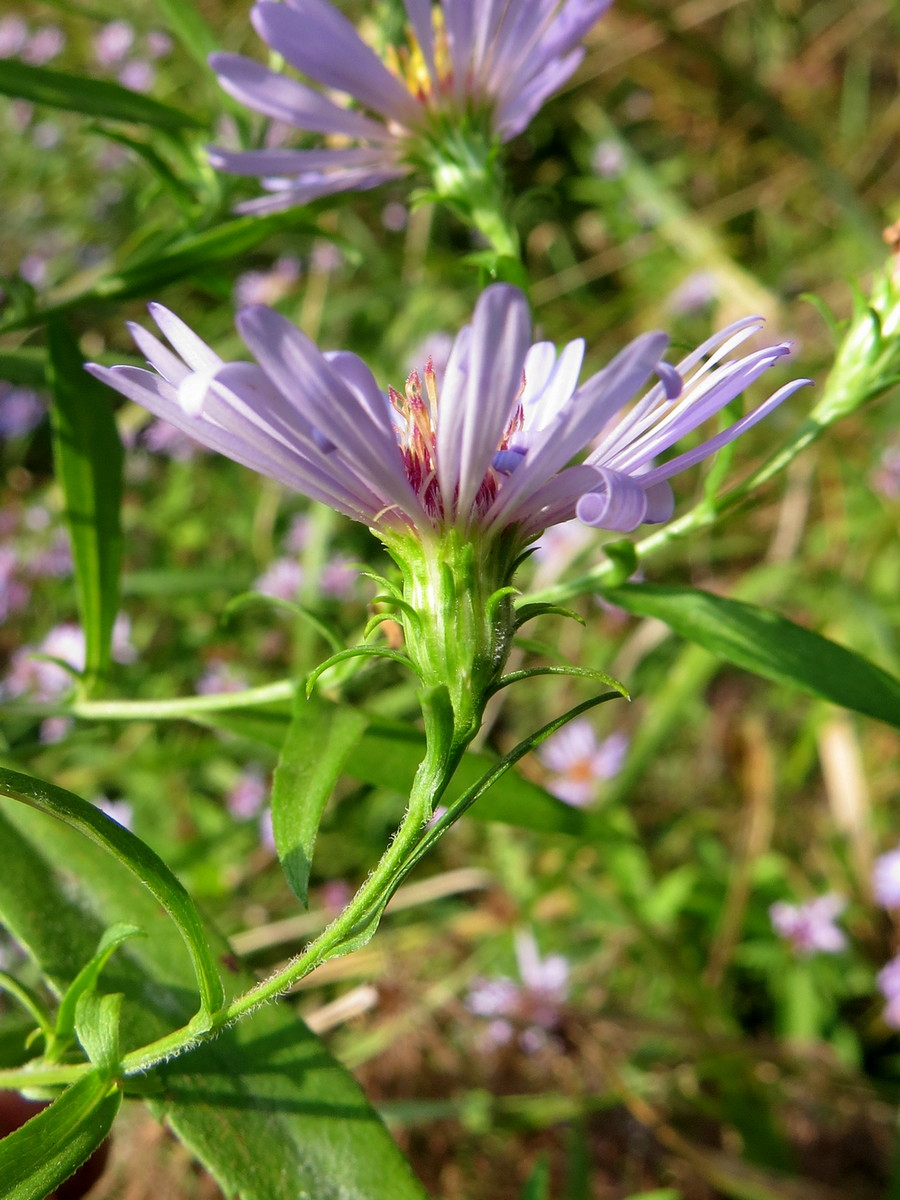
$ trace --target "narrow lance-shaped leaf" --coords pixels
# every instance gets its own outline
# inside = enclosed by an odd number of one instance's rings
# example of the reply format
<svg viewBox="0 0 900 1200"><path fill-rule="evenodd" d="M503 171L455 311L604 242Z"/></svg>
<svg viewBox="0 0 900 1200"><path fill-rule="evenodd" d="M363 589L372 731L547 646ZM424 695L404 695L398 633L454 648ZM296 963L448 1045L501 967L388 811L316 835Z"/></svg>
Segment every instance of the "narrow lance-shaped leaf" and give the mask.
<svg viewBox="0 0 900 1200"><path fill-rule="evenodd" d="M764 608L687 587L652 585L630 585L603 591L605 599L640 616L657 618L672 628L676 633L740 667L775 682L791 685L825 700L900 727L900 681L860 655Z"/></svg>
<svg viewBox="0 0 900 1200"><path fill-rule="evenodd" d="M373 1189L393 1200L427 1200L386 1129L352 1077L287 1005L270 1004L216 1035L215 1039L140 1076L152 1093L149 1104L211 1172L227 1195L245 1200L296 1200L301 1194L320 1200L372 1200ZM143 1046L189 1015L190 970L180 954L174 927L132 874L72 828L23 806L0 813L0 916L61 991L73 981L101 935L97 920L140 924L149 936L131 942L105 968L117 991L125 992L121 1037L126 1046ZM242 990L251 987L255 978L233 963L232 985ZM57 876L52 863L65 863L68 877L75 871L79 880L77 893ZM227 943L212 934L216 956L228 955Z"/></svg>
<svg viewBox="0 0 900 1200"><path fill-rule="evenodd" d="M367 723L366 718L356 710L307 699L300 692L295 701L293 713L274 777L272 796L273 829L278 856L292 890L305 907L308 901L308 885L315 841L324 808L348 757L362 735Z"/></svg>
<svg viewBox="0 0 900 1200"><path fill-rule="evenodd" d="M113 82L48 69L27 64L12 57L0 61L0 93L33 102L91 116L155 126L162 129L203 128L204 124L195 117Z"/></svg>
<svg viewBox="0 0 900 1200"><path fill-rule="evenodd" d="M109 851L149 889L176 924L193 962L201 998L201 1013L207 1016L221 1007L224 992L199 915L188 893L163 862L145 843L85 800L52 784L0 767L0 795L4 795L60 819Z"/></svg>
<svg viewBox="0 0 900 1200"><path fill-rule="evenodd" d="M123 451L114 420L108 390L86 373L76 340L63 322L56 320L49 325L49 342L54 400L52 414L54 453L57 475L65 497L66 517L71 537L80 611L86 639L85 676L88 685L102 676L109 666L112 631L119 604L119 576L122 548L120 515L123 487Z"/></svg>
<svg viewBox="0 0 900 1200"><path fill-rule="evenodd" d="M0 1142L0 1194L6 1200L43 1200L73 1173L99 1146L108 1134L121 1102L121 1093L110 1090L109 1080L96 1073L91 1073L74 1084L49 1106Z"/></svg>

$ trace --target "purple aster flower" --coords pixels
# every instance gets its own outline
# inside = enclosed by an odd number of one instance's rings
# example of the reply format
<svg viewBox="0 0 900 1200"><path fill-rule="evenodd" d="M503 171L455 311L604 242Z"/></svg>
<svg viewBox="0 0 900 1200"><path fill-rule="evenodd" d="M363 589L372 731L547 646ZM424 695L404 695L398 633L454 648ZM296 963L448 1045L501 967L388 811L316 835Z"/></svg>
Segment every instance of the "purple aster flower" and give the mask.
<svg viewBox="0 0 900 1200"><path fill-rule="evenodd" d="M240 820L250 819L260 812L268 796L268 789L265 772L257 765L249 765L239 776L226 795L226 806L233 817Z"/></svg>
<svg viewBox="0 0 900 1200"><path fill-rule="evenodd" d="M149 57L156 59L164 57L170 54L173 48L173 42L170 36L164 32L160 31L151 31L146 38L146 51Z"/></svg>
<svg viewBox="0 0 900 1200"><path fill-rule="evenodd" d="M141 443L152 452L162 454L175 461L188 461L202 448L196 441L182 430L164 420L159 419L152 422L141 432Z"/></svg>
<svg viewBox="0 0 900 1200"><path fill-rule="evenodd" d="M568 996L569 964L562 955L550 955L542 959L534 935L521 929L515 936L516 957L521 983L507 977L479 978L473 982L465 1002L469 1011L476 1015L492 1018L487 1030L488 1039L494 1046L508 1043L519 1029L518 1041L522 1049L532 1053L548 1043L548 1036L558 1028L562 1009Z"/></svg>
<svg viewBox="0 0 900 1200"><path fill-rule="evenodd" d="M267 569L253 584L254 590L270 597L288 601L296 601L303 578L302 568L296 560L288 558L280 558L273 561Z"/></svg>
<svg viewBox="0 0 900 1200"><path fill-rule="evenodd" d="M133 828L133 809L131 804L124 800L112 800L102 795L96 798L94 802L102 812L120 825L129 830Z"/></svg>
<svg viewBox="0 0 900 1200"><path fill-rule="evenodd" d="M900 954L887 963L877 976L877 986L887 1002L883 1016L886 1023L893 1028L900 1029Z"/></svg>
<svg viewBox="0 0 900 1200"><path fill-rule="evenodd" d="M28 27L24 19L18 14L11 14L0 19L0 58L9 58L20 54L25 46L28 36Z"/></svg>
<svg viewBox="0 0 900 1200"><path fill-rule="evenodd" d="M358 568L352 561L344 556L336 555L324 564L319 581L319 588L324 595L336 598L346 597L352 590L359 576Z"/></svg>
<svg viewBox="0 0 900 1200"><path fill-rule="evenodd" d="M47 26L39 29L31 36L21 53L22 60L32 65L42 66L56 58L62 51L66 44L66 37L62 29L56 26Z"/></svg>
<svg viewBox="0 0 900 1200"><path fill-rule="evenodd" d="M842 950L848 945L846 935L835 923L837 917L845 910L847 902L843 897L830 893L798 905L778 901L770 907L769 912L773 927L778 934L791 944L798 957L807 957L817 952L834 954Z"/></svg>
<svg viewBox="0 0 900 1200"><path fill-rule="evenodd" d="M234 290L234 299L238 306L243 307L255 304L275 305L289 294L293 289L300 277L300 262L295 256L285 255L279 258L268 271L248 271L238 277Z"/></svg>
<svg viewBox="0 0 900 1200"><path fill-rule="evenodd" d="M549 792L574 807L584 807L596 799L599 783L612 778L621 770L630 741L624 732L615 732L600 742L589 720L574 720L549 738L538 751L542 763L554 774L547 786Z"/></svg>
<svg viewBox="0 0 900 1200"><path fill-rule="evenodd" d="M220 659L212 659L195 687L198 695L215 695L231 693L245 690L248 686L247 679L241 672L237 671L228 663Z"/></svg>
<svg viewBox="0 0 900 1200"><path fill-rule="evenodd" d="M900 908L900 845L896 848L878 857L874 863L873 874L873 888L875 899L881 907L891 910Z"/></svg>
<svg viewBox="0 0 900 1200"><path fill-rule="evenodd" d="M148 93L152 88L156 79L156 68L149 62L143 59L134 59L124 64L117 77L120 84L129 89L141 93Z"/></svg>
<svg viewBox="0 0 900 1200"><path fill-rule="evenodd" d="M70 718L61 716L47 718L40 724L39 739L43 745L52 745L64 741L74 726L74 721Z"/></svg>
<svg viewBox="0 0 900 1200"><path fill-rule="evenodd" d="M25 437L34 430L44 417L46 408L35 392L30 389L16 386L0 381L0 437L11 438Z"/></svg>
<svg viewBox="0 0 900 1200"><path fill-rule="evenodd" d="M104 25L92 40L93 55L97 64L105 69L121 62L131 49L135 41L135 30L131 24L123 20L114 20Z"/></svg>
<svg viewBox="0 0 900 1200"><path fill-rule="evenodd" d="M587 525L623 533L670 517L674 502L668 479L737 438L808 380L790 382L736 423L658 466L657 456L712 417L789 352L788 343L765 348L728 362L724 359L763 324L759 318L744 318L708 340L674 367L661 361L668 342L664 333L649 333L636 338L605 368L578 385L584 347L579 339L558 353L550 343L531 344L528 305L519 290L497 283L480 297L471 323L456 337L442 382L430 364L408 376L404 395L390 388L386 399L367 366L350 352L322 354L305 335L274 310L255 306L238 315L238 328L258 362L225 362L175 316L157 304L150 311L175 353L140 326L131 331L154 369L90 366L98 378L210 447L377 530L389 544L438 538L452 529L487 544L509 531L520 549L545 528L576 516ZM656 374L659 380L624 416L623 411ZM567 465L600 435L581 464Z"/></svg>
<svg viewBox="0 0 900 1200"><path fill-rule="evenodd" d="M214 54L210 61L225 91L252 109L302 130L340 140L340 146L304 150L212 151L213 165L238 174L260 176L272 195L243 205L243 211L271 212L340 191L366 189L405 175L432 158L434 149L447 144L451 133L472 129L491 145L506 142L524 130L543 103L569 78L583 58L582 40L612 0L474 0L404 0L408 20L405 45L389 47L383 60L364 42L350 22L326 0L258 0L250 14L255 30L276 54L325 90L321 91L236 54ZM334 90L354 100L359 107L344 107L329 97Z"/></svg>

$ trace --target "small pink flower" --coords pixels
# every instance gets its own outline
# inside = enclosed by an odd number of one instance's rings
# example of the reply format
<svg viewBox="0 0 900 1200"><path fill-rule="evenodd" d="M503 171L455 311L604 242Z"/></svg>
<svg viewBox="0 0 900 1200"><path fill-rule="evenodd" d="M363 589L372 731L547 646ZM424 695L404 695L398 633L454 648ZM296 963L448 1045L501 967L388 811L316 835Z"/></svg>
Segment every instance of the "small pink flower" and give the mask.
<svg viewBox="0 0 900 1200"><path fill-rule="evenodd" d="M267 569L253 584L254 590L264 595L287 601L296 601L303 579L302 567L295 559L280 558L273 561Z"/></svg>
<svg viewBox="0 0 900 1200"><path fill-rule="evenodd" d="M259 765L251 764L243 770L226 795L226 805L232 816L239 820L245 820L256 816L264 805L269 791L265 773Z"/></svg>
<svg viewBox="0 0 900 1200"><path fill-rule="evenodd" d="M92 40L92 47L95 60L101 67L108 68L122 61L134 44L135 38L135 29L125 20L116 20L105 24Z"/></svg>
<svg viewBox="0 0 900 1200"><path fill-rule="evenodd" d="M548 738L538 752L542 762L554 775L546 789L558 798L575 807L583 807L597 798L598 784L613 777L621 770L629 743L628 735L616 731L600 743L590 722L586 720L575 720Z"/></svg>
<svg viewBox="0 0 900 1200"><path fill-rule="evenodd" d="M533 934L520 929L515 938L516 957L521 983L505 977L475 979L464 1002L471 1013L491 1018L486 1031L487 1042L495 1046L508 1044L518 1032L518 1045L527 1053L533 1053L542 1048L559 1026L562 1009L568 996L569 964L562 955L549 955L542 960Z"/></svg>
<svg viewBox="0 0 900 1200"><path fill-rule="evenodd" d="M234 291L234 299L237 307L243 307L255 304L275 305L291 293L301 276L300 262L295 256L283 255L266 271L248 271L238 277Z"/></svg>
<svg viewBox="0 0 900 1200"><path fill-rule="evenodd" d="M818 952L833 954L842 951L847 945L846 935L835 923L837 917L845 910L848 901L832 892L799 905L782 902L774 903L769 910L770 918L775 931L790 944L798 957L808 957Z"/></svg>
<svg viewBox="0 0 900 1200"><path fill-rule="evenodd" d="M230 664L220 659L211 659L206 670L198 681L196 687L197 693L201 695L214 695L231 693L241 691L247 688L248 684L246 677L240 672L235 670Z"/></svg>
<svg viewBox="0 0 900 1200"><path fill-rule="evenodd" d="M876 901L882 907L889 910L900 908L900 845L896 848L878 857L875 862L873 872L873 889Z"/></svg>
<svg viewBox="0 0 900 1200"><path fill-rule="evenodd" d="M886 1007L883 1015L886 1023L892 1028L900 1029L900 954L887 963L877 976L877 985L886 1001Z"/></svg>
<svg viewBox="0 0 900 1200"><path fill-rule="evenodd" d="M65 35L59 27L53 26L46 26L36 31L29 39L21 53L22 60L31 65L42 66L51 61L59 55L65 47L66 39Z"/></svg>

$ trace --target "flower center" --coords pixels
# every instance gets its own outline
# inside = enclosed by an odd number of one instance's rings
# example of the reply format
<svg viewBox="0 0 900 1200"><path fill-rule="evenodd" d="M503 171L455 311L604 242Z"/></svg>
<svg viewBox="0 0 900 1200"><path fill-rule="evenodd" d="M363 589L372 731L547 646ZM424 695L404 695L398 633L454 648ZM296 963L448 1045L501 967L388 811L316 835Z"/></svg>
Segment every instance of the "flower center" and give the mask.
<svg viewBox="0 0 900 1200"><path fill-rule="evenodd" d="M430 356L424 368L424 392L420 375L414 368L407 377L404 394L391 387L387 388L389 399L396 415L395 430L409 481L429 515L439 521L445 517L444 500L437 480L436 463L436 450L438 411L438 390L436 373ZM511 473L522 459L523 453L508 449L513 435L523 428L525 418L520 396L526 384L523 373L521 387L505 430L476 497L475 506L477 514L486 511L495 497L503 477Z"/></svg>
<svg viewBox="0 0 900 1200"><path fill-rule="evenodd" d="M453 64L442 11L439 7L433 10L433 54L437 82L433 79L426 56L411 26L406 28L406 45L389 45L384 52L384 63L404 84L412 94L426 107L432 107L438 98L451 92L453 84Z"/></svg>

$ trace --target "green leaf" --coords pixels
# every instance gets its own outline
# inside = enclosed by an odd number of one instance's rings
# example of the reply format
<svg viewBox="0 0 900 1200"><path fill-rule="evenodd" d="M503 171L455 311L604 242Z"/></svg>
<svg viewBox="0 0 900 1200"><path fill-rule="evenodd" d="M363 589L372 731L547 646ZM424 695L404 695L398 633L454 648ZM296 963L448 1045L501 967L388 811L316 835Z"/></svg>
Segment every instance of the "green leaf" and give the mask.
<svg viewBox="0 0 900 1200"><path fill-rule="evenodd" d="M686 587L654 585L630 585L602 591L607 600L638 615L657 618L672 628L676 633L742 668L775 682L795 686L812 695L900 727L900 681L863 657L766 609Z"/></svg>
<svg viewBox="0 0 900 1200"><path fill-rule="evenodd" d="M209 68L207 62L209 55L220 49L220 43L196 6L189 0L154 0L155 6L164 17L169 29L206 72Z"/></svg>
<svg viewBox="0 0 900 1200"><path fill-rule="evenodd" d="M353 1078L285 1004L267 1005L203 1046L128 1081L149 1094L148 1103L210 1170L226 1194L246 1200L296 1200L304 1194L317 1200L372 1200L373 1179L390 1200L427 1200L401 1154ZM105 975L124 995L122 1035L130 1045L142 1045L190 1015L191 972L173 927L130 873L75 831L28 808L14 807L8 816L0 812L0 915L58 988L69 986L99 936L98 911L105 922L130 921L145 928L149 937L131 943L107 965ZM255 982L233 962L224 939L214 938L215 953L231 963L233 985L243 991ZM54 873L51 862L65 863L65 882Z"/></svg>
<svg viewBox="0 0 900 1200"><path fill-rule="evenodd" d="M205 128L205 124L192 116L113 82L67 73L27 64L12 57L0 61L0 93L45 105L92 116L154 126L161 129Z"/></svg>
<svg viewBox="0 0 900 1200"><path fill-rule="evenodd" d="M113 854L149 890L175 923L191 958L201 999L200 1013L207 1016L221 1008L224 992L215 961L212 956L200 918L189 895L161 859L138 838L87 801L54 785L0 767L0 794L22 803L61 820ZM113 939L119 935L110 930Z"/></svg>
<svg viewBox="0 0 900 1200"><path fill-rule="evenodd" d="M74 979L61 1000L55 1025L55 1037L62 1044L71 1039L76 1029L76 1009L82 998L94 991L103 968L114 951L133 937L145 935L136 925L118 922L104 932L95 953Z"/></svg>
<svg viewBox="0 0 900 1200"><path fill-rule="evenodd" d="M32 347L16 350L8 350L0 353L0 379L17 386L41 389L47 386L48 365L46 352L42 348Z"/></svg>
<svg viewBox="0 0 900 1200"><path fill-rule="evenodd" d="M79 999L77 1006L77 1029L78 1039L93 1066L106 1078L111 1079L118 1073L120 1063L119 1030L123 997L121 993L100 996L93 992L85 992Z"/></svg>
<svg viewBox="0 0 900 1200"><path fill-rule="evenodd" d="M121 1102L121 1093L117 1090L110 1091L109 1081L96 1073L91 1073L71 1086L49 1106L0 1142L0 1194L7 1200L43 1200L74 1172L99 1146L108 1134Z"/></svg>
<svg viewBox="0 0 900 1200"><path fill-rule="evenodd" d="M86 373L76 339L61 321L52 321L48 329L54 402L52 410L54 453L57 475L65 496L66 516L73 548L79 606L86 639L85 678L90 685L108 670L113 626L119 605L119 576L122 548L120 513L123 489L123 452L113 416L109 390Z"/></svg>
<svg viewBox="0 0 900 1200"><path fill-rule="evenodd" d="M552 796L537 784L511 772L498 779L469 814L476 820L496 821L541 833L561 833L587 840L621 836L610 829L607 814L601 811L576 809ZM422 732L409 726L370 717L370 724L363 734L357 749L344 765L346 773L359 781L408 795L418 766L424 756L425 738ZM197 713L189 718L201 725L230 732L277 751L282 746L288 721L287 715L273 706L252 709ZM498 761L489 754L469 752L464 755L441 803L452 802L478 782Z"/></svg>
<svg viewBox="0 0 900 1200"><path fill-rule="evenodd" d="M273 829L278 856L290 886L304 907L308 904L308 885L316 836L325 806L351 752L358 742L367 724L366 717L355 709L310 700L298 692L291 721L274 776L272 795Z"/></svg>

